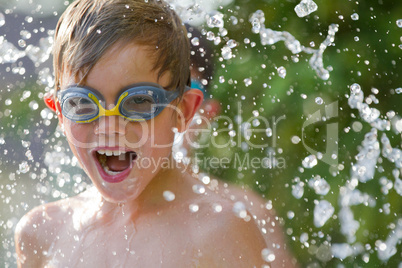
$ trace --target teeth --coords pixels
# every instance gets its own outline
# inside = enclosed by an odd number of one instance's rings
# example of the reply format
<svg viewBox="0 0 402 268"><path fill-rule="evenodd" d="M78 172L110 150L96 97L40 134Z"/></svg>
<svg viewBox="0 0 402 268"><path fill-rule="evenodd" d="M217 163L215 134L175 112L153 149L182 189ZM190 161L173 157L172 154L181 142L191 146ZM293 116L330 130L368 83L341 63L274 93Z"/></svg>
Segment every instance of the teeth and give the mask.
<svg viewBox="0 0 402 268"><path fill-rule="evenodd" d="M97 153L101 155L112 156L120 156L120 155L125 153L126 152L122 152L118 150L98 150Z"/></svg>

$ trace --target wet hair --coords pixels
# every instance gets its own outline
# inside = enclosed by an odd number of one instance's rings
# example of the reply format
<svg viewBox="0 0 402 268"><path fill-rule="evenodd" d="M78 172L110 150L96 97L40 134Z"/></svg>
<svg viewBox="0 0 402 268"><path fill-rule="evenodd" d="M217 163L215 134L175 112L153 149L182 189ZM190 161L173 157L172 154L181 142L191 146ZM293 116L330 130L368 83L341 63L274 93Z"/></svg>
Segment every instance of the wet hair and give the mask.
<svg viewBox="0 0 402 268"><path fill-rule="evenodd" d="M192 42L195 43L199 43L196 45L190 44L191 51L190 56L190 65L192 69L196 69L200 74L199 80L205 79L207 82L206 89L210 84L210 82L213 78L214 68L213 55L214 51L210 41L207 40L205 35L202 34L196 27L185 24L188 33L188 37L190 40L194 38L198 38L198 42Z"/></svg>
<svg viewBox="0 0 402 268"><path fill-rule="evenodd" d="M158 80L165 72L170 72L170 82L166 89L174 90L178 88L181 96L186 85L190 85L190 50L186 29L178 16L167 3L161 0L75 0L66 10L60 18L55 31L55 39L53 48L55 80L56 90L60 88L62 73L67 73L75 77L81 74L83 81L90 71L106 52L110 48L118 42L124 44L134 43L140 45L146 45L150 56L154 62L153 71L158 71Z"/></svg>

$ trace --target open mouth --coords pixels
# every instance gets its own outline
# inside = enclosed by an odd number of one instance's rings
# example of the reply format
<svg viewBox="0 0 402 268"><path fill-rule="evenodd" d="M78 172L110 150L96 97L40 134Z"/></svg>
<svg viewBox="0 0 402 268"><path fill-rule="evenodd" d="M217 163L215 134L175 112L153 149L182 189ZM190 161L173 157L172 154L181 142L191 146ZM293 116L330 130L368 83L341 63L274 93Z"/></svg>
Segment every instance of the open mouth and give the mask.
<svg viewBox="0 0 402 268"><path fill-rule="evenodd" d="M115 183L123 181L128 175L133 167L133 163L137 157L137 153L133 151L109 150L105 150L101 149L94 152L99 172L102 177L106 182Z"/></svg>

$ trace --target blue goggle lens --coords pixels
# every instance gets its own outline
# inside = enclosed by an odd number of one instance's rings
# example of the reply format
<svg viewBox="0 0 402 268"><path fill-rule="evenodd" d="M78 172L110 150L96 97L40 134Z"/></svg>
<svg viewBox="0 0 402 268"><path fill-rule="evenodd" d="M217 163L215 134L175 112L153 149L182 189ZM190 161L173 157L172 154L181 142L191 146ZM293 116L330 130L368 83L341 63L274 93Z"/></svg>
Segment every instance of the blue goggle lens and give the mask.
<svg viewBox="0 0 402 268"><path fill-rule="evenodd" d="M97 116L99 112L99 108L97 104L91 99L87 96L82 94L81 96L67 96L61 108L64 116L69 119L75 121L80 121L89 120L89 119Z"/></svg>

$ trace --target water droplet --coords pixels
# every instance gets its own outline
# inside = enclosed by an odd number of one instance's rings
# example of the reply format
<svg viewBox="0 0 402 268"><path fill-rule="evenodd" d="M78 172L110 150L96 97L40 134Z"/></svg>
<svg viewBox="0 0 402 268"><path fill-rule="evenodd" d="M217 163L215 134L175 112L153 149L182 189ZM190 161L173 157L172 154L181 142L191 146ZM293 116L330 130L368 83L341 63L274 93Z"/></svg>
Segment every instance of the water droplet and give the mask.
<svg viewBox="0 0 402 268"><path fill-rule="evenodd" d="M28 162L24 161L23 162L22 161L20 165L19 163L19 171L22 173L27 173L30 169Z"/></svg>
<svg viewBox="0 0 402 268"><path fill-rule="evenodd" d="M300 137L296 136L294 136L291 138L291 142L294 144L298 144L301 140Z"/></svg>
<svg viewBox="0 0 402 268"><path fill-rule="evenodd" d="M34 100L30 102L29 105L30 109L33 110L37 110L39 107L39 103L38 105L37 101Z"/></svg>
<svg viewBox="0 0 402 268"><path fill-rule="evenodd" d="M31 33L29 31L25 30L21 30L20 32L20 36L24 39L26 40L31 38Z"/></svg>
<svg viewBox="0 0 402 268"><path fill-rule="evenodd" d="M237 25L238 24L238 20L237 17L233 16L232 15L229 19L232 23L233 25Z"/></svg>
<svg viewBox="0 0 402 268"><path fill-rule="evenodd" d="M402 19L398 19L396 22L396 25L400 28L402 28Z"/></svg>
<svg viewBox="0 0 402 268"><path fill-rule="evenodd" d="M352 127L353 131L358 132L360 132L363 128L363 124L359 121L355 121L357 122L353 122Z"/></svg>
<svg viewBox="0 0 402 268"><path fill-rule="evenodd" d="M316 155L310 155L306 157L302 162L303 167L307 168L311 168L317 165L318 163Z"/></svg>
<svg viewBox="0 0 402 268"><path fill-rule="evenodd" d="M199 206L196 204L190 204L189 207L190 212L194 213L199 211Z"/></svg>
<svg viewBox="0 0 402 268"><path fill-rule="evenodd" d="M212 205L212 207L214 211L214 212L218 213L222 212L223 208L222 205L218 204L216 204L216 203Z"/></svg>
<svg viewBox="0 0 402 268"><path fill-rule="evenodd" d="M300 236L300 238L299 238L301 243L305 243L308 242L309 237L308 233L303 232Z"/></svg>
<svg viewBox="0 0 402 268"><path fill-rule="evenodd" d="M326 195L329 192L330 188L330 187L326 180L325 180L318 175L313 178L309 180L309 186L315 190L316 194L322 195Z"/></svg>
<svg viewBox="0 0 402 268"><path fill-rule="evenodd" d="M233 211L236 216L243 219L247 217L247 212L246 207L244 203L240 201L238 201L234 203L232 211Z"/></svg>
<svg viewBox="0 0 402 268"><path fill-rule="evenodd" d="M33 17L29 16L27 16L26 15L25 20L27 23L32 23L33 21Z"/></svg>
<svg viewBox="0 0 402 268"><path fill-rule="evenodd" d="M238 45L236 41L232 39L231 39L226 43L226 47L227 46L230 48L234 48Z"/></svg>
<svg viewBox="0 0 402 268"><path fill-rule="evenodd" d="M215 39L215 35L214 32L210 31L208 31L206 36L207 40L212 41Z"/></svg>
<svg viewBox="0 0 402 268"><path fill-rule="evenodd" d="M211 28L221 28L224 26L223 15L223 14L217 11L213 11L208 17L207 15L207 25Z"/></svg>
<svg viewBox="0 0 402 268"><path fill-rule="evenodd" d="M357 13L353 13L351 16L351 19L354 20L354 21L359 20L359 15Z"/></svg>
<svg viewBox="0 0 402 268"><path fill-rule="evenodd" d="M398 88L396 88L395 91L396 94L401 94L402 92L402 88L400 87Z"/></svg>
<svg viewBox="0 0 402 268"><path fill-rule="evenodd" d="M275 254L270 249L266 248L264 249L263 249L261 253L262 257L265 260L263 261L269 262L273 262L275 259Z"/></svg>
<svg viewBox="0 0 402 268"><path fill-rule="evenodd" d="M266 131L267 138L268 137L272 137L273 133L272 129L271 128L267 128Z"/></svg>
<svg viewBox="0 0 402 268"><path fill-rule="evenodd" d="M304 184L305 183L301 182L296 183L298 184L292 185L292 194L296 199L300 199L304 194Z"/></svg>
<svg viewBox="0 0 402 268"><path fill-rule="evenodd" d="M225 37L228 33L227 29L223 28L220 28L219 31L219 33L221 37Z"/></svg>
<svg viewBox="0 0 402 268"><path fill-rule="evenodd" d="M233 56L233 54L231 48L227 46L224 46L221 50L222 57L226 60L228 60L232 58Z"/></svg>
<svg viewBox="0 0 402 268"><path fill-rule="evenodd" d="M355 83L351 85L350 88L352 94L358 94L361 90L361 86L359 84Z"/></svg>
<svg viewBox="0 0 402 268"><path fill-rule="evenodd" d="M172 192L167 190L163 192L163 196L166 201L170 202L174 200L175 198L175 194Z"/></svg>
<svg viewBox="0 0 402 268"><path fill-rule="evenodd" d="M316 205L314 209L314 225L317 227L322 227L333 214L335 210L331 203L326 200L320 200Z"/></svg>
<svg viewBox="0 0 402 268"><path fill-rule="evenodd" d="M220 76L219 79L219 83L224 83L225 81L225 80L224 76Z"/></svg>
<svg viewBox="0 0 402 268"><path fill-rule="evenodd" d="M277 68L277 72L279 76L279 77L284 78L286 77L287 72L285 67L282 66Z"/></svg>
<svg viewBox="0 0 402 268"><path fill-rule="evenodd" d="M219 45L221 42L221 38L222 37L218 36L214 38L214 45Z"/></svg>
<svg viewBox="0 0 402 268"><path fill-rule="evenodd" d="M0 27L2 27L5 23L5 17L3 13L1 11L0 14Z"/></svg>
<svg viewBox="0 0 402 268"><path fill-rule="evenodd" d="M205 192L206 191L204 186L203 185L195 184L197 185L193 185L192 188L193 192L197 194L204 194Z"/></svg>
<svg viewBox="0 0 402 268"><path fill-rule="evenodd" d="M395 128L397 132L402 133L402 119L401 119L395 122Z"/></svg>
<svg viewBox="0 0 402 268"><path fill-rule="evenodd" d="M197 37L195 37L191 39L191 44L194 46L199 46L200 42L199 43L199 38Z"/></svg>
<svg viewBox="0 0 402 268"><path fill-rule="evenodd" d="M287 214L288 219L293 219L295 215L296 214L292 211L288 211Z"/></svg>
<svg viewBox="0 0 402 268"><path fill-rule="evenodd" d="M26 41L22 39L20 39L19 41L18 39L18 44L21 48L25 48L26 46Z"/></svg>
<svg viewBox="0 0 402 268"><path fill-rule="evenodd" d="M315 99L315 103L319 105L322 105L324 101L323 100L321 97L316 97Z"/></svg>
<svg viewBox="0 0 402 268"><path fill-rule="evenodd" d="M250 86L252 83L252 79L250 78L246 78L245 80L244 78L244 83L246 87Z"/></svg>
<svg viewBox="0 0 402 268"><path fill-rule="evenodd" d="M262 10L258 10L254 13L253 13L249 20L249 21L252 25L252 32L255 33L260 33L260 30L264 27L265 17L264 13Z"/></svg>
<svg viewBox="0 0 402 268"><path fill-rule="evenodd" d="M5 101L5 105L8 106L12 104L12 100L10 99L6 99Z"/></svg>
<svg viewBox="0 0 402 268"><path fill-rule="evenodd" d="M294 9L298 17L304 17L310 14L318 9L318 7L316 3L314 1L310 0L302 0Z"/></svg>

